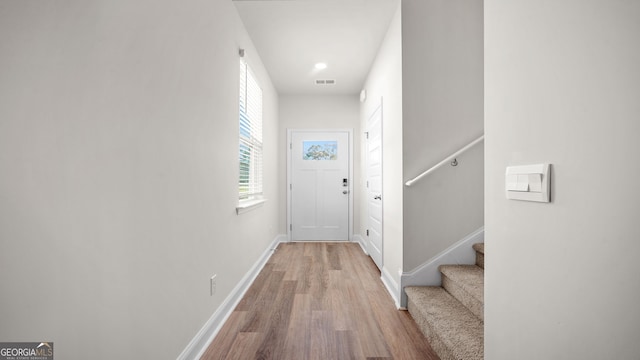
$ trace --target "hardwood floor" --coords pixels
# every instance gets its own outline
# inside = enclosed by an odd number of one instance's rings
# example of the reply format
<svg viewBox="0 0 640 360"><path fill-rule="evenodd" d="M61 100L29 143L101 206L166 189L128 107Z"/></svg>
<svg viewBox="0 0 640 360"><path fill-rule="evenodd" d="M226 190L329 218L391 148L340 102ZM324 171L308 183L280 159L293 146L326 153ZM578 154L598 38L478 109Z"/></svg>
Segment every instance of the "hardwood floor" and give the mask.
<svg viewBox="0 0 640 360"><path fill-rule="evenodd" d="M407 311L398 311L380 279L380 273L369 257L364 254L357 243L282 243L265 266L200 360L229 359L287 359L296 360L317 359L322 360L345 359L416 359L439 360Z"/></svg>

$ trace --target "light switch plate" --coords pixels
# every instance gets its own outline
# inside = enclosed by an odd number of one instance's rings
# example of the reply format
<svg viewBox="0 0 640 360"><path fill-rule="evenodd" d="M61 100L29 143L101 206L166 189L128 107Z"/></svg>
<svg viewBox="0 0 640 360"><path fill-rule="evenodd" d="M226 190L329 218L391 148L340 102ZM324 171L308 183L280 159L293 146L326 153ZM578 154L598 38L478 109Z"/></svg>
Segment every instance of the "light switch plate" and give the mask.
<svg viewBox="0 0 640 360"><path fill-rule="evenodd" d="M505 177L505 188L507 199L539 202L550 202L550 164L535 164L533 165L513 166L507 167Z"/></svg>

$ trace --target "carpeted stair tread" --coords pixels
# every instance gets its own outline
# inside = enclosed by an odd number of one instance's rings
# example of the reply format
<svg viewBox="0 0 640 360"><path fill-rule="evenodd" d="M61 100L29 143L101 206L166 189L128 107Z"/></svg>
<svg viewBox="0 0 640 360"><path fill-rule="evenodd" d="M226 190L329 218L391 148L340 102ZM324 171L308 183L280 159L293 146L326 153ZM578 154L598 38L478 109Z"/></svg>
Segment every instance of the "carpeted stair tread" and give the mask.
<svg viewBox="0 0 640 360"><path fill-rule="evenodd" d="M484 319L484 270L476 265L442 265L438 268L442 274L442 287L471 311L475 315L482 320Z"/></svg>
<svg viewBox="0 0 640 360"><path fill-rule="evenodd" d="M484 254L484 243L475 243L477 244L473 244L472 248L477 252L483 254Z"/></svg>
<svg viewBox="0 0 640 360"><path fill-rule="evenodd" d="M483 322L474 315L461 303L441 287L405 287L408 298L408 310L427 338L441 360L482 360L484 356L483 337Z"/></svg>
<svg viewBox="0 0 640 360"><path fill-rule="evenodd" d="M476 253L476 265L484 269L484 243L477 243L472 246Z"/></svg>

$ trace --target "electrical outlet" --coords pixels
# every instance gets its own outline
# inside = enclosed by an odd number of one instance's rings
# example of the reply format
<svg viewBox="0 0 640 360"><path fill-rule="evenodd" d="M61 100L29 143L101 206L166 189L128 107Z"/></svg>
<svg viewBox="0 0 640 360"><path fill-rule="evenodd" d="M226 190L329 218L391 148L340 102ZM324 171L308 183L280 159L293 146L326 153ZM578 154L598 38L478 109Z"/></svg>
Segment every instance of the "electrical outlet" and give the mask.
<svg viewBox="0 0 640 360"><path fill-rule="evenodd" d="M214 274L210 279L210 296L212 296L215 294L216 290L216 280L217 274Z"/></svg>

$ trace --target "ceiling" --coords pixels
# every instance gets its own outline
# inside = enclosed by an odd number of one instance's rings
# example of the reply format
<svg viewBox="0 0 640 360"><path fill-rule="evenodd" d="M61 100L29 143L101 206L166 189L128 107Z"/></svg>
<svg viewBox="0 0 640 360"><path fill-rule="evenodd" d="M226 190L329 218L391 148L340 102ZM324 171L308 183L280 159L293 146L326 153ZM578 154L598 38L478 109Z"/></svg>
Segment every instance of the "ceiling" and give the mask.
<svg viewBox="0 0 640 360"><path fill-rule="evenodd" d="M392 18L399 4L399 0L234 0L237 9L266 69L269 73L275 87L280 94L358 94L362 88L367 75ZM317 85L316 80L335 79L335 85ZM327 63L327 68L319 71L313 67L318 62Z"/></svg>

